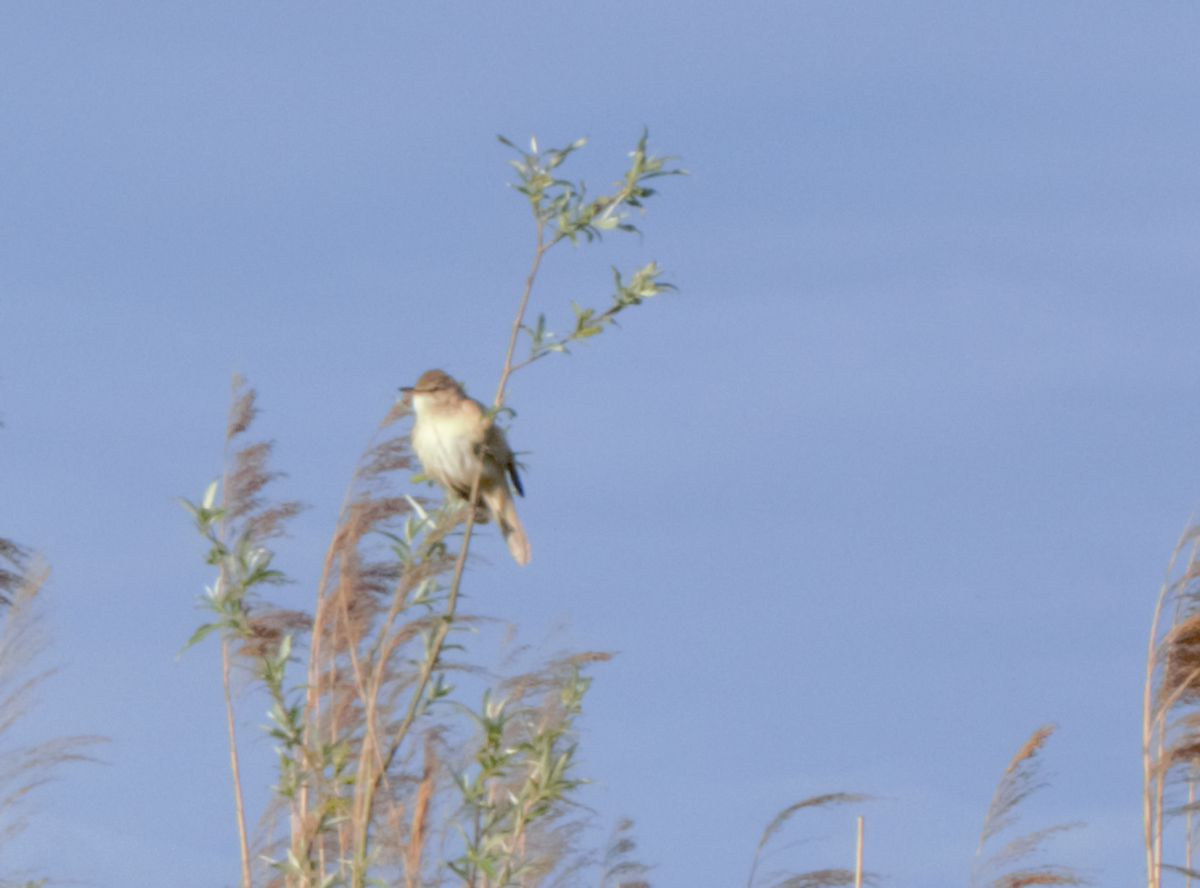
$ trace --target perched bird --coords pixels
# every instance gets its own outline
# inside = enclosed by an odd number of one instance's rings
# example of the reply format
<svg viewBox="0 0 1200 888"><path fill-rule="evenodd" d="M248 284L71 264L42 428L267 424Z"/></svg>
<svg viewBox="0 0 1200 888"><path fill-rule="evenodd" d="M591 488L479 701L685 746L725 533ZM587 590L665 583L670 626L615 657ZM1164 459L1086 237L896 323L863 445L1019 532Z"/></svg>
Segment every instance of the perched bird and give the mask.
<svg viewBox="0 0 1200 888"><path fill-rule="evenodd" d="M465 500L469 498L476 474L480 472L479 494L491 518L495 520L517 564L524 565L530 560L530 545L515 509L506 474L510 477L517 494L524 495L512 453L501 431L486 414L483 405L468 397L460 385L443 371L435 369L423 373L414 386L400 389L411 396L415 419L411 435L412 444L427 476Z"/></svg>

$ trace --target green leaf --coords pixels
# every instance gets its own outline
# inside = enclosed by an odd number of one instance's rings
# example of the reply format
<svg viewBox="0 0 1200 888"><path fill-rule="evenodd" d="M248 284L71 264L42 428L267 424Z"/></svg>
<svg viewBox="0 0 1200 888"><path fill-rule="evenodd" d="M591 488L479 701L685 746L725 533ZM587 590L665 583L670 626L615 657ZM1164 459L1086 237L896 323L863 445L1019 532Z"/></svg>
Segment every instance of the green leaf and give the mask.
<svg viewBox="0 0 1200 888"><path fill-rule="evenodd" d="M207 623L198 627L188 641L180 651L177 657L189 648L203 640L209 634L220 627L220 623Z"/></svg>
<svg viewBox="0 0 1200 888"><path fill-rule="evenodd" d="M219 479L214 479L206 489L202 499L202 507L207 510L211 510L214 506L216 494L220 483Z"/></svg>
<svg viewBox="0 0 1200 888"><path fill-rule="evenodd" d="M173 497L172 499L188 511L194 520L199 524L201 523L199 518L200 508L195 505L185 498L179 497Z"/></svg>

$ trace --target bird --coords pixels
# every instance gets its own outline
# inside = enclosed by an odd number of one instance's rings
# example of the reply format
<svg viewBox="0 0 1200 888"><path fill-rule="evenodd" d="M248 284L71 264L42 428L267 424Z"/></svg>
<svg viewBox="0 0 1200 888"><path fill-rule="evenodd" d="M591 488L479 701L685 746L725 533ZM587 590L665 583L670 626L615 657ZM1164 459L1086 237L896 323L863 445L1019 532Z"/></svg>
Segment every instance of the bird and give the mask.
<svg viewBox="0 0 1200 888"><path fill-rule="evenodd" d="M422 374L414 386L401 388L402 392L410 396L415 418L411 433L412 446L427 476L465 500L469 499L476 475L479 475L479 494L488 514L496 522L514 560L523 567L530 559L530 544L516 512L508 478L519 495L525 496L513 455L503 433L481 403L467 396L462 386L442 370L432 369Z"/></svg>

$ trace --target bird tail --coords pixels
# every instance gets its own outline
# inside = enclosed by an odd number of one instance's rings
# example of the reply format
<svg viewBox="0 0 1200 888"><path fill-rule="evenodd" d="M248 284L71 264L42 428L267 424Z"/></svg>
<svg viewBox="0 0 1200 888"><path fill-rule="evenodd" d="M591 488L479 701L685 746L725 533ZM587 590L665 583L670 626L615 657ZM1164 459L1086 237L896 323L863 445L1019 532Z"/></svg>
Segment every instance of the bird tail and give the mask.
<svg viewBox="0 0 1200 888"><path fill-rule="evenodd" d="M506 486L501 485L484 492L483 496L493 517L496 522L515 561L523 567L530 559L531 555L530 544L515 509L511 495Z"/></svg>

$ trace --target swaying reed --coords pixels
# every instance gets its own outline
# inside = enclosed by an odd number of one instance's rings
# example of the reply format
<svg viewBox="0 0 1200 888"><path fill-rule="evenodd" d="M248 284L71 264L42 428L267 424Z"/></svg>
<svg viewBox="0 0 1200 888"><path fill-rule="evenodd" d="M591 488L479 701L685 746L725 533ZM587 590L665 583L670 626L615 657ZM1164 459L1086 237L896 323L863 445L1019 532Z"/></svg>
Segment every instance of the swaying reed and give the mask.
<svg viewBox="0 0 1200 888"><path fill-rule="evenodd" d="M25 549L14 542L4 538L0 538L0 605L6 605L11 602L13 593L21 586L25 579L24 570L29 554Z"/></svg>
<svg viewBox="0 0 1200 888"><path fill-rule="evenodd" d="M1196 789L1200 773L1200 564L1197 547L1200 542L1200 524L1194 524L1185 531L1172 553L1154 612L1147 657L1143 707L1143 819L1148 888L1160 887L1164 870L1180 873L1189 887L1193 878L1200 878L1195 866L1195 814L1199 806ZM1171 835L1166 827L1176 821L1181 829Z"/></svg>
<svg viewBox="0 0 1200 888"><path fill-rule="evenodd" d="M74 736L55 738L27 745L14 745L8 740L12 730L27 714L40 687L54 673L53 669L35 670L35 661L45 648L46 640L40 623L37 596L50 572L45 565L9 544L8 552L19 556L8 560L18 569L8 575L6 607L0 627L0 855L28 826L26 803L31 792L52 779L58 767L69 762L94 761L86 749L107 739L99 736ZM0 884L13 884L1 879Z"/></svg>
<svg viewBox="0 0 1200 888"><path fill-rule="evenodd" d="M872 799L869 795L846 793L833 793L808 798L793 804L779 812L766 827L759 841L752 863L745 888L758 888L758 870L764 851L788 821L800 812L848 804L856 805ZM768 888L839 888L850 885L873 884L876 877L861 870L861 844L855 868L828 868L797 873L786 871L773 873L768 878Z"/></svg>
<svg viewBox="0 0 1200 888"><path fill-rule="evenodd" d="M1039 781L1038 762L1035 757L1057 726L1044 725L1033 732L1008 763L997 786L984 819L969 882L970 888L1022 888L1033 885L1081 885L1086 881L1075 869L1050 864L1026 865L1003 872L999 870L1029 861L1052 836L1083 825L1079 823L1056 825L1012 838L985 859L984 849L992 838L1016 825L1016 807L1045 784Z"/></svg>

